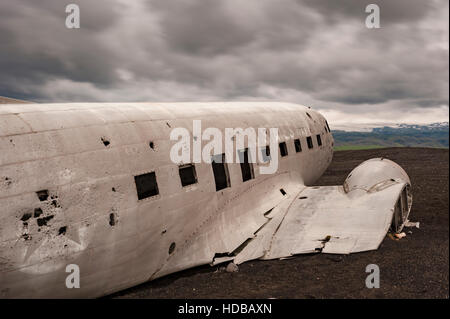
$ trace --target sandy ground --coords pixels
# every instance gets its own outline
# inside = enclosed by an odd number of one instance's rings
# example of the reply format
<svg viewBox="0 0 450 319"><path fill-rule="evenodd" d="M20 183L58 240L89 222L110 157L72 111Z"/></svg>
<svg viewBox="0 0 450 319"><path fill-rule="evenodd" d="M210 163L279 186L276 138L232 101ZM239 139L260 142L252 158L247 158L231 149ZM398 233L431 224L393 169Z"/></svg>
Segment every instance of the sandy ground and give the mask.
<svg viewBox="0 0 450 319"><path fill-rule="evenodd" d="M219 267L202 266L167 276L109 296L113 298L449 298L449 197L448 193L449 179L449 150L418 148L390 148L358 151L346 151L336 152L332 164L316 185L340 185L351 170L362 161L374 157L384 157L394 160L404 168L411 178L414 199L410 220L420 222L420 229L406 227L407 237L397 241L386 237L379 249L375 251L346 255L331 255L323 254L299 255L287 260L251 261L240 265L237 273L222 272ZM376 264L380 267L380 289L368 289L365 285L366 276L365 269L368 264Z"/></svg>

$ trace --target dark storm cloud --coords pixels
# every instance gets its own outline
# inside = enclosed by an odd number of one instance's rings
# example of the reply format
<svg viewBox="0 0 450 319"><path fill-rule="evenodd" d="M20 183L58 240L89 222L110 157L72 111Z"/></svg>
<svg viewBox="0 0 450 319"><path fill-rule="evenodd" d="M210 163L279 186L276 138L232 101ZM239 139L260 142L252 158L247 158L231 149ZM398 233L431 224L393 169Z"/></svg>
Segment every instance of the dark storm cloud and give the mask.
<svg viewBox="0 0 450 319"><path fill-rule="evenodd" d="M221 0L215 1L193 0L154 0L150 1L102 0L73 0L81 9L81 29L71 30L65 28L65 3L55 0L5 0L0 3L0 94L40 101L83 101L258 100L286 100L315 106L324 109L336 109L357 113L373 111L399 116L409 109L448 107L448 0L375 0L381 11L381 29L365 28L365 2L358 0Z"/></svg>
<svg viewBox="0 0 450 319"><path fill-rule="evenodd" d="M240 48L254 45L268 49L284 49L293 45L298 46L307 43L308 37L311 32L315 22L302 7L290 1L250 1L246 2L230 0L226 1L171 1L158 0L148 2L149 10L156 12L160 15L165 38L170 46L175 49L186 53L211 55L220 54L227 54Z"/></svg>
<svg viewBox="0 0 450 319"><path fill-rule="evenodd" d="M443 8L439 5L434 5L433 1L413 0L380 0L372 1L350 0L303 0L298 0L299 3L304 4L319 11L322 14L335 21L342 21L343 18L349 18L361 20L365 19L367 15L365 11L366 6L371 3L377 4L382 11L383 23L406 23L422 19L430 10Z"/></svg>
<svg viewBox="0 0 450 319"><path fill-rule="evenodd" d="M103 58L112 54L102 44L97 34L110 27L119 16L115 6L109 5L109 1L91 1L85 0L77 2L81 8L90 8L83 11L83 28L76 32L72 32L64 27L66 15L64 2L47 0L41 1L27 1L19 0L12 2L0 2L0 24L1 36L0 67L2 74L0 79L2 87L19 85L16 90L20 92L22 84L26 85L31 82L42 83L51 78L69 78L75 81L88 81L98 83L109 83L113 80L111 72L113 66L108 59Z"/></svg>
<svg viewBox="0 0 450 319"><path fill-rule="evenodd" d="M222 2L208 2L192 1L188 2L166 1L157 1L153 3L150 1L150 10L154 10L161 14L161 22L164 32L165 38L170 46L176 50L192 54L225 54L234 48L245 45L254 40L255 34L252 29L244 25L240 25L238 21L233 19L227 13Z"/></svg>

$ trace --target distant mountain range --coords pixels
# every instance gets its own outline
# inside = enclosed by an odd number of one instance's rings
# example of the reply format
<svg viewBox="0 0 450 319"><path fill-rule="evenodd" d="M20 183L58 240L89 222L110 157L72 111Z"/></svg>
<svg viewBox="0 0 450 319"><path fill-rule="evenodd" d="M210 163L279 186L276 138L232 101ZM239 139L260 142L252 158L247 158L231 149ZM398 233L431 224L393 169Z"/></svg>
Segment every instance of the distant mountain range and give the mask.
<svg viewBox="0 0 450 319"><path fill-rule="evenodd" d="M332 131L335 142L335 150L356 149L386 147L426 147L449 148L449 122L442 122L440 123L433 123L428 125L406 124L400 124L373 128L368 131L352 131L334 130Z"/></svg>

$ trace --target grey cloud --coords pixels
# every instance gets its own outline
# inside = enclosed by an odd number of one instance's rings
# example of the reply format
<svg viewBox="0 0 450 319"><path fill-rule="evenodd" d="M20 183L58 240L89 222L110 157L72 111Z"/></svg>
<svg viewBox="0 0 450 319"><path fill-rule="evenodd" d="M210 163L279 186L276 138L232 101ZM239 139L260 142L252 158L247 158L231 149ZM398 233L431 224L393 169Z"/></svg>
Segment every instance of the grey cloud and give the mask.
<svg viewBox="0 0 450 319"><path fill-rule="evenodd" d="M255 35L253 31L244 25L239 25L238 21L232 19L226 12L222 2L184 1L156 1L151 3L150 10L155 10L161 14L161 21L165 38L170 46L176 50L192 54L225 54L231 49L248 43L254 40Z"/></svg>
<svg viewBox="0 0 450 319"><path fill-rule="evenodd" d="M81 18L83 28L74 32L65 28L65 3L58 1L45 0L40 2L19 0L12 3L1 2L0 7L0 25L1 35L0 66L3 76L0 77L0 85L8 87L10 83L44 82L50 78L58 77L62 78L67 77L79 81L90 81L98 83L110 83L112 79L112 73L113 65L107 57L112 55L102 43L99 37L100 32L105 31L114 24L115 19L119 17L116 6L105 0L97 1L76 1L82 11ZM24 88L20 86L8 89L19 92Z"/></svg>
<svg viewBox="0 0 450 319"><path fill-rule="evenodd" d="M433 7L433 1L413 0L378 0L370 2L367 2L359 0L341 0L337 1L333 0L300 0L299 3L305 4L310 7L315 9L323 15L327 17L334 22L338 22L345 18L352 18L364 21L367 15L365 11L366 6L371 3L377 4L380 9L380 15L382 18L383 23L398 23L416 21L424 17Z"/></svg>
<svg viewBox="0 0 450 319"><path fill-rule="evenodd" d="M64 27L64 4L56 0L5 0L0 3L0 95L40 101L110 101L189 100L284 99L295 102L319 105L323 108L337 108L358 113L370 108L434 108L448 104L448 48L443 48L441 43L448 44L448 17L440 11L448 9L448 1L397 0L377 1L381 8L382 29L370 30L363 25L366 15L362 1L288 0L231 0L209 1L198 0L108 1L75 1L81 8L81 30L69 30Z"/></svg>
<svg viewBox="0 0 450 319"><path fill-rule="evenodd" d="M314 21L309 12L291 0L269 1L234 1L236 0L207 2L201 0L179 1L171 1L157 0L148 2L149 10L160 14L162 30L165 38L170 46L174 49L189 54L200 55L209 55L239 53L235 50L244 47L255 47L269 49L283 49L287 47L297 46L306 44L309 35L315 26Z"/></svg>

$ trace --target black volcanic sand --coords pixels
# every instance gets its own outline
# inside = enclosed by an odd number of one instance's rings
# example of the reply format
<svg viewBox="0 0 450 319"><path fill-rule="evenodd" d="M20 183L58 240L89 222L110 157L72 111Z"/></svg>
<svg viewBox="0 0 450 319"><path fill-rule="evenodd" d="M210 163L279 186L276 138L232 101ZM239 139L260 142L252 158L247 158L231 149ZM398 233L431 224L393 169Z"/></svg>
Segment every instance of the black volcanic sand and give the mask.
<svg viewBox="0 0 450 319"><path fill-rule="evenodd" d="M394 160L406 170L411 179L414 199L409 220L420 222L420 228L404 228L408 236L398 241L386 237L378 250L348 255L329 255L325 254L299 255L287 260L252 261L239 265L239 273L228 273L216 267L203 266L173 274L114 294L108 297L119 298L449 298L449 175L449 150L420 148L389 148L381 149L336 152L332 164L316 185L341 185L349 172L362 161L375 157L383 157ZM368 264L377 264L380 268L380 277L381 281L379 289L369 289L365 287L365 269Z"/></svg>

